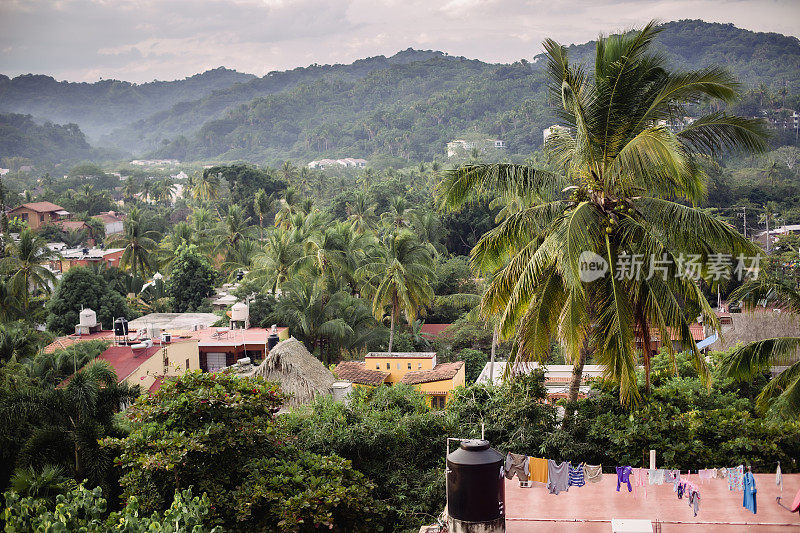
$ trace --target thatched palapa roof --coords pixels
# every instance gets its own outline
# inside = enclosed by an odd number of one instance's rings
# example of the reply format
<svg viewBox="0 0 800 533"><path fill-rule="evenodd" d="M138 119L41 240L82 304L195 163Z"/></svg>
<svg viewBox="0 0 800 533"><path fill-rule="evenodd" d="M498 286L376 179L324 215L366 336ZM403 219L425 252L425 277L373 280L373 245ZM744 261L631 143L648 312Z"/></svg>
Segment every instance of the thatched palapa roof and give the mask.
<svg viewBox="0 0 800 533"><path fill-rule="evenodd" d="M333 374L316 358L307 350L303 343L291 336L290 338L280 342L271 350L263 362L248 375L253 376L260 376L270 381L277 382L285 393L291 394L291 398L286 402L285 406L296 406L309 403L319 394L332 394L332 386L335 380Z"/></svg>

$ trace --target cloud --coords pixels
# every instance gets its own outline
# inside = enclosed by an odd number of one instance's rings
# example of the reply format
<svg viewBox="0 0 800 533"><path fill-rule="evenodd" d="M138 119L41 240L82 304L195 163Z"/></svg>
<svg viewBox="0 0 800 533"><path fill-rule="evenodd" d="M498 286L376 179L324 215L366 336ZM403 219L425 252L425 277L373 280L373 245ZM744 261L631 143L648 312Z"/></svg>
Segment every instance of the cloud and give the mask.
<svg viewBox="0 0 800 533"><path fill-rule="evenodd" d="M799 35L796 25L800 8L795 0L777 0L767 3L756 0L575 0L567 3L544 0L214 0L203 1L171 0L0 0L0 72L10 75L32 72L78 81L93 81L100 77L138 81L180 78L221 65L256 74L315 63L349 62L362 57L393 53L411 46L491 61L512 61L533 56L541 51L540 41L549 36L566 43L583 42L595 38L598 33L639 26L652 18L671 20L691 17L716 22L730 22L748 29Z"/></svg>

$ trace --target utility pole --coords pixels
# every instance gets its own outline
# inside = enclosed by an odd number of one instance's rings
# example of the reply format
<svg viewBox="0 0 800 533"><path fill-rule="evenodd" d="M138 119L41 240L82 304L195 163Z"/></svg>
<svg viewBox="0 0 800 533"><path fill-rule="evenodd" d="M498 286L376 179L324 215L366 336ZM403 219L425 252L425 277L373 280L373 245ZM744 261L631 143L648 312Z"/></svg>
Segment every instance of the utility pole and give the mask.
<svg viewBox="0 0 800 533"><path fill-rule="evenodd" d="M742 205L742 213L737 214L739 217L743 217L743 234L746 239L747 237L747 230L746 211L746 207Z"/></svg>
<svg viewBox="0 0 800 533"><path fill-rule="evenodd" d="M766 251L768 255L770 252L770 243L771 239L769 227L769 220L770 216L769 207L767 204L766 209L766 234L767 238L766 245Z"/></svg>

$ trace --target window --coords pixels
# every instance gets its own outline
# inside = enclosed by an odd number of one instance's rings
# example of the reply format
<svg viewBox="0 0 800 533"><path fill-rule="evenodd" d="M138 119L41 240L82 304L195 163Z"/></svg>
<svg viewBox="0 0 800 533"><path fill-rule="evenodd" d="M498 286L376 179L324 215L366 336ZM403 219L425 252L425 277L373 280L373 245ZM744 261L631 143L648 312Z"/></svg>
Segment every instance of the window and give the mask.
<svg viewBox="0 0 800 533"><path fill-rule="evenodd" d="M390 364L388 361L386 364L386 369L389 370L390 370Z"/></svg>
<svg viewBox="0 0 800 533"><path fill-rule="evenodd" d="M398 362L397 365L397 370L400 370L401 368L401 363Z"/></svg>
<svg viewBox="0 0 800 533"><path fill-rule="evenodd" d="M185 370L187 370L187 372L190 368L190 361L191 360L187 359L185 361Z"/></svg>
<svg viewBox="0 0 800 533"><path fill-rule="evenodd" d="M420 363L418 363L418 370L421 370L422 368L422 364Z"/></svg>
<svg viewBox="0 0 800 533"><path fill-rule="evenodd" d="M378 363L376 363L376 370L380 370L380 364Z"/></svg>
<svg viewBox="0 0 800 533"><path fill-rule="evenodd" d="M42 224L45 220L45 216L44 214L40 214L39 216L40 218L40 222L42 222Z"/></svg>
<svg viewBox="0 0 800 533"><path fill-rule="evenodd" d="M432 409L444 409L445 405L445 396L435 395L436 396L432 396L431 405Z"/></svg>
<svg viewBox="0 0 800 533"><path fill-rule="evenodd" d="M412 368L412 364L409 362L407 366L408 370L411 370Z"/></svg>

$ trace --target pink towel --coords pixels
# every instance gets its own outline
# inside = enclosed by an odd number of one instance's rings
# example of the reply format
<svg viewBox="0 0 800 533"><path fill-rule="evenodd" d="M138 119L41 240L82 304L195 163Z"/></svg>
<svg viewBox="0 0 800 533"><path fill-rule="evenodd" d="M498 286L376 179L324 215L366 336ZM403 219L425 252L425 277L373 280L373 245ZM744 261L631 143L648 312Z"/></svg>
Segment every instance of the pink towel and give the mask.
<svg viewBox="0 0 800 533"><path fill-rule="evenodd" d="M634 498L639 498L641 495L645 500L647 496L648 474L647 469L639 468L633 468L631 475L631 481L633 488L633 492Z"/></svg>

